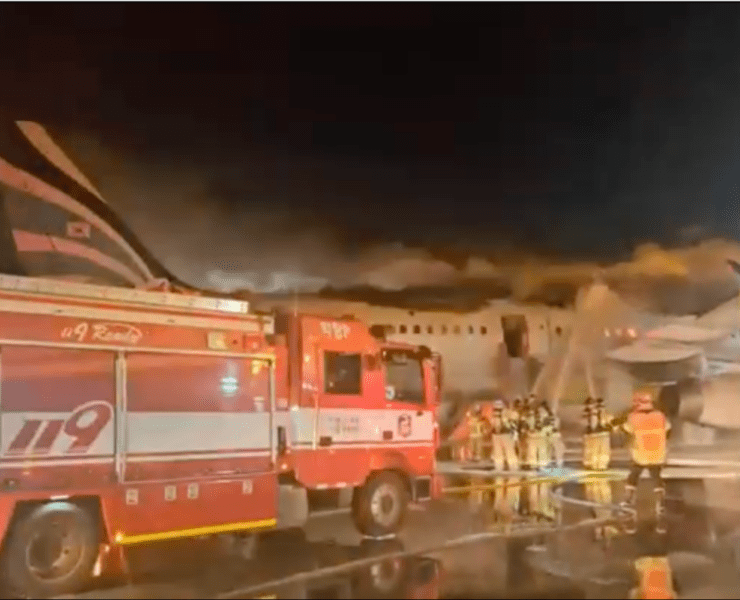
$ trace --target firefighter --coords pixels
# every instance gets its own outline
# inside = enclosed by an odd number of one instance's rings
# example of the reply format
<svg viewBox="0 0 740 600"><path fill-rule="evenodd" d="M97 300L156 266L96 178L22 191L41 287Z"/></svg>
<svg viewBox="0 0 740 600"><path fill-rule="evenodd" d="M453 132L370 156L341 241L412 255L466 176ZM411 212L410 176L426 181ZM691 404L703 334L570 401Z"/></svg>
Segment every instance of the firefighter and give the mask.
<svg viewBox="0 0 740 600"><path fill-rule="evenodd" d="M589 395L585 401L583 411L583 417L585 425L583 437L583 462L584 468L590 470L595 468L594 440L597 428L596 419L596 413L593 400Z"/></svg>
<svg viewBox="0 0 740 600"><path fill-rule="evenodd" d="M494 411L491 425L492 441L492 458L496 471L500 472L506 470L515 471L519 469L518 458L515 451L514 442L514 424L509 420L505 406L502 400L497 400L494 406Z"/></svg>
<svg viewBox="0 0 740 600"><path fill-rule="evenodd" d="M633 409L618 425L630 438L631 465L625 488L624 505L631 508L635 506L637 485L643 470L648 469L654 485L655 505L658 532L664 529L663 519L665 494L665 487L662 478L662 469L667 459L667 439L671 426L665 414L653 406L657 390L652 387L641 387L633 395Z"/></svg>
<svg viewBox="0 0 740 600"><path fill-rule="evenodd" d="M536 407L530 404L526 405L522 422L522 429L523 441L522 446L523 452L522 461L525 469L538 469L539 455L538 453L541 435L539 429L539 422Z"/></svg>
<svg viewBox="0 0 740 600"><path fill-rule="evenodd" d="M553 425L552 418L552 411L550 410L546 400L542 400L539 404L537 408L539 431L538 446L537 450L538 456L538 464L539 468L547 468L552 461L552 455L550 451L552 430Z"/></svg>
<svg viewBox="0 0 740 600"><path fill-rule="evenodd" d="M483 457L483 447L485 440L485 418L482 412L482 408L480 404L476 404L473 409L469 414L468 423L468 451L469 459L475 461L480 461Z"/></svg>
<svg viewBox="0 0 740 600"><path fill-rule="evenodd" d="M522 401L520 397L516 397L510 409L510 420L513 425L515 448L518 458L520 465L523 461L524 457L522 445L522 424L523 412Z"/></svg>
<svg viewBox="0 0 740 600"><path fill-rule="evenodd" d="M565 446L563 442L559 417L554 413L547 402L543 400L543 406L546 410L548 423L547 442L547 450L548 462L553 462L558 468L562 468L564 464Z"/></svg>
<svg viewBox="0 0 740 600"><path fill-rule="evenodd" d="M612 416L607 413L604 406L604 400L601 398L597 398L595 404L595 416L594 418L596 430L593 436L593 460L592 469L602 471L608 469L611 458L611 442Z"/></svg>

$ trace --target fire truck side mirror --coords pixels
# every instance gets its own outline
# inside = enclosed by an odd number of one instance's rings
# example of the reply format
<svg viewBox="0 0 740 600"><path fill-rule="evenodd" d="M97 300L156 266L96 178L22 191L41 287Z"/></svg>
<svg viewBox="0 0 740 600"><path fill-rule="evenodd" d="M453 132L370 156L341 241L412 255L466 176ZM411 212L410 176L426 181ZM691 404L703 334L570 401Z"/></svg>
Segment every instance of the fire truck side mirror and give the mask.
<svg viewBox="0 0 740 600"><path fill-rule="evenodd" d="M379 360L377 356L373 354L367 354L363 356L363 366L366 371L371 371L375 370L379 368Z"/></svg>
<svg viewBox="0 0 740 600"><path fill-rule="evenodd" d="M423 345L418 347L418 355L421 360L424 360L432 358L433 354L430 348L426 346Z"/></svg>
<svg viewBox="0 0 740 600"><path fill-rule="evenodd" d="M386 326L382 325L372 325L369 330L372 336L381 341L386 341L387 338L386 333Z"/></svg>

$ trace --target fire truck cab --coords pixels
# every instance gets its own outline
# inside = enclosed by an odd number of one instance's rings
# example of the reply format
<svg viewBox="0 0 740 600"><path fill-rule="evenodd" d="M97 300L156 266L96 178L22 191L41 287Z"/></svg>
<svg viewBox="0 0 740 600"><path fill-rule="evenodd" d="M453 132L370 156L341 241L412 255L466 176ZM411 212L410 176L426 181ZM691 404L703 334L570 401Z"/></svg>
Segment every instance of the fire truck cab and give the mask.
<svg viewBox="0 0 740 600"><path fill-rule="evenodd" d="M314 490L346 490L356 526L363 534L374 537L392 534L402 526L408 502L431 498L438 436L434 411L439 399L438 363L426 348L378 341L359 321L294 314L276 316L250 313L247 302L191 295L123 289L0 275L0 532L3 578L15 591L35 597L74 592L88 583L96 563L113 549L160 540L215 534L255 532L303 525L309 515L308 493Z"/></svg>

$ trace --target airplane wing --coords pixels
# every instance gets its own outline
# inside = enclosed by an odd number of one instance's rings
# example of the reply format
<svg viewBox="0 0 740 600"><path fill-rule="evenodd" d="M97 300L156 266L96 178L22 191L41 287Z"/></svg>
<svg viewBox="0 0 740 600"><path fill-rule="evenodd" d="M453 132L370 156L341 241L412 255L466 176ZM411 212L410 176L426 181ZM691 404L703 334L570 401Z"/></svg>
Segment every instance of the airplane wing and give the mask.
<svg viewBox="0 0 740 600"><path fill-rule="evenodd" d="M645 341L641 341L636 343L620 347L610 351L607 354L607 358L618 362L629 363L661 363L682 361L702 354L702 349L697 347L685 346L675 346L659 344L652 344Z"/></svg>
<svg viewBox="0 0 740 600"><path fill-rule="evenodd" d="M646 339L659 341L674 342L684 344L704 344L717 341L730 336L733 331L722 329L714 329L685 324L678 324L674 323L649 331L645 335Z"/></svg>

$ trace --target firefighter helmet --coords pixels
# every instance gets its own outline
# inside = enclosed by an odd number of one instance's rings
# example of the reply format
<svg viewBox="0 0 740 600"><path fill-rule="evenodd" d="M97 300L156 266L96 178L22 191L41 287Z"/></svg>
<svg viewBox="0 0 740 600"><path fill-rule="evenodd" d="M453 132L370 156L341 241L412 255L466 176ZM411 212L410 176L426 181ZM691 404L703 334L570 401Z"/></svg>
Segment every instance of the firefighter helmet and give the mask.
<svg viewBox="0 0 740 600"><path fill-rule="evenodd" d="M641 386L634 391L633 396L633 404L636 409L641 410L647 410L652 409L656 394L656 390L654 386Z"/></svg>

